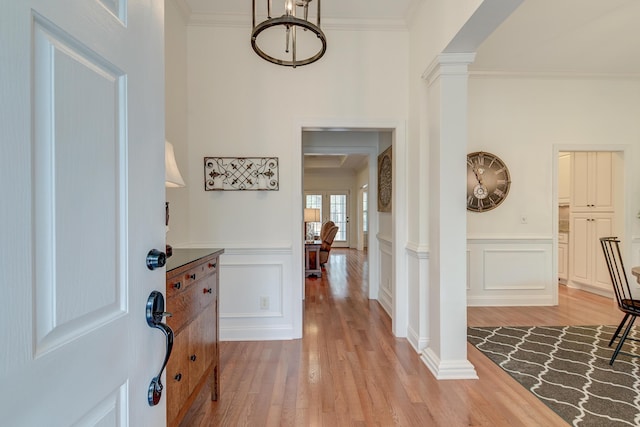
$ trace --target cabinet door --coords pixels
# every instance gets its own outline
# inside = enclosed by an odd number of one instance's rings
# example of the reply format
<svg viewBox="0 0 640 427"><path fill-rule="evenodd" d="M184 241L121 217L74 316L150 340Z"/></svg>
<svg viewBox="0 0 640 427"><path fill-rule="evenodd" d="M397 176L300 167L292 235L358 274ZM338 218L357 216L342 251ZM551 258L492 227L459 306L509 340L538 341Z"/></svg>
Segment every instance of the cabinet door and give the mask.
<svg viewBox="0 0 640 427"><path fill-rule="evenodd" d="M612 212L614 209L613 190L612 186L613 180L612 152L594 152L589 154L592 156L591 165L593 180L591 192L591 197L596 211L607 212Z"/></svg>
<svg viewBox="0 0 640 427"><path fill-rule="evenodd" d="M567 280L567 248L568 250L567 244L558 244L558 278L562 280Z"/></svg>
<svg viewBox="0 0 640 427"><path fill-rule="evenodd" d="M206 362L203 330L204 317L201 313L197 318L193 320L187 329L189 336L189 360L188 364L189 378L189 393L191 394L202 378L204 372L206 367L205 362Z"/></svg>
<svg viewBox="0 0 640 427"><path fill-rule="evenodd" d="M593 272L592 276L593 284L607 290L612 290L610 276L599 240L602 237L610 237L613 233L613 214L598 214L593 216L594 219L591 224L593 231L593 240L595 243L592 266Z"/></svg>
<svg viewBox="0 0 640 427"><path fill-rule="evenodd" d="M571 153L564 153L559 156L558 167L558 201L561 205L570 203L571 187Z"/></svg>
<svg viewBox="0 0 640 427"><path fill-rule="evenodd" d="M189 336L186 330L175 336L173 350L166 369L167 423L171 426L176 425L175 420L183 405L189 395L189 380L188 367L189 357L188 350L189 346L188 341Z"/></svg>
<svg viewBox="0 0 640 427"><path fill-rule="evenodd" d="M590 256L592 251L590 249L591 240L590 235L591 216L587 213L582 213L578 214L571 214L571 226L569 255L570 259L570 270L571 280L589 284L591 278L590 271Z"/></svg>
<svg viewBox="0 0 640 427"><path fill-rule="evenodd" d="M614 210L613 191L612 185L613 179L612 152L576 152L572 154L571 171L571 209L575 211L606 212L610 212Z"/></svg>
<svg viewBox="0 0 640 427"><path fill-rule="evenodd" d="M611 236L613 232L613 214L593 213L572 213L571 218L571 245L569 249L571 280L585 284L596 286L609 291L611 287L609 273L602 253L599 238Z"/></svg>
<svg viewBox="0 0 640 427"><path fill-rule="evenodd" d="M205 363L207 367L212 363L217 363L217 346L218 336L217 313L217 274L213 274L211 278L209 285L213 293L204 295L206 304L203 308L202 316L203 320L203 333L205 357Z"/></svg>

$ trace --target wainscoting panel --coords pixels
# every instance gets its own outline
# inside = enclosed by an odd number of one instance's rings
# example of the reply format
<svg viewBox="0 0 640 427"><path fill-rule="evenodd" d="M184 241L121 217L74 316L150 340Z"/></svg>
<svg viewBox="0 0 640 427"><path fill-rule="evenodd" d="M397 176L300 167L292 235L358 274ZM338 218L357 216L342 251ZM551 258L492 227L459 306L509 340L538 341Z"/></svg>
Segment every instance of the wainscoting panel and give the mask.
<svg viewBox="0 0 640 427"><path fill-rule="evenodd" d="M419 353L429 345L429 336L427 315L429 304L428 279L429 269L429 257L428 248L411 243L406 246L408 269L407 274L408 284L408 322L407 339L416 351Z"/></svg>
<svg viewBox="0 0 640 427"><path fill-rule="evenodd" d="M484 267L483 290L538 290L545 289L546 284L545 275L548 276L550 268L548 256L548 252L544 250L526 250L510 249L492 250L488 249L483 252L484 256ZM530 270L530 266L536 266L540 268Z"/></svg>
<svg viewBox="0 0 640 427"><path fill-rule="evenodd" d="M468 239L467 263L468 267L467 302L469 306L499 306L554 305L557 288L557 280L554 276L553 247L552 239L542 238L535 238L495 239L484 238L480 239Z"/></svg>
<svg viewBox="0 0 640 427"><path fill-rule="evenodd" d="M386 312L393 318L393 262L391 241L382 238L378 235L379 245L379 258L380 256L379 271L380 283L378 296L378 300Z"/></svg>
<svg viewBox="0 0 640 427"><path fill-rule="evenodd" d="M221 265L221 276L224 276L225 284L225 289L229 290L233 289L233 293L221 291L221 299L225 304L220 306L219 319L231 318L268 317L283 317L283 280L283 263L263 264L235 263Z"/></svg>
<svg viewBox="0 0 640 427"><path fill-rule="evenodd" d="M295 337L294 325L296 317L294 295L302 295L301 290L304 285L304 276L297 276L292 257L292 248L284 244L272 247L246 245L242 247L212 243L205 246L225 248L225 252L221 255L219 268L220 280L219 314L220 320L220 341L228 341L287 340Z"/></svg>

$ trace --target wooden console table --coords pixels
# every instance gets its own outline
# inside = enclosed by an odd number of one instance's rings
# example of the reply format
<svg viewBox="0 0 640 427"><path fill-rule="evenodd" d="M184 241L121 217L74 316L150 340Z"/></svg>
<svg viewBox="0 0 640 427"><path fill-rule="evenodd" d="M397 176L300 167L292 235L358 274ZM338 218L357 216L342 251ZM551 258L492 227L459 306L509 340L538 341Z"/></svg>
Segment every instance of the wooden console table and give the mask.
<svg viewBox="0 0 640 427"><path fill-rule="evenodd" d="M310 277L308 276L314 275L318 277L322 277L322 272L320 262L320 255L321 241L314 241L310 242L305 242L305 277Z"/></svg>
<svg viewBox="0 0 640 427"><path fill-rule="evenodd" d="M167 318L167 323L174 331L174 339L173 350L166 369L167 426L176 426L189 417L191 408L201 392L210 391L210 400L217 400L219 395L218 307L219 283L219 256L223 253L223 249L173 249L173 255L167 260L166 273L166 309L172 316Z"/></svg>

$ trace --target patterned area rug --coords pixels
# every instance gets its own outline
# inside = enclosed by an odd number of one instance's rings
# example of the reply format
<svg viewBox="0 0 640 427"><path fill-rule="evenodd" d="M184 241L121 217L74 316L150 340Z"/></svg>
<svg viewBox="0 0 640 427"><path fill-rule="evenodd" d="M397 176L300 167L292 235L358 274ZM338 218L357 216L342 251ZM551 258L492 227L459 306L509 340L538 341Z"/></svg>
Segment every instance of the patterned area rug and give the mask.
<svg viewBox="0 0 640 427"><path fill-rule="evenodd" d="M640 426L640 359L620 353L612 367L608 363L614 350L607 345L617 326L567 326L561 327L469 327L467 340L529 390L572 426ZM627 340L623 348L626 352L640 355L640 342ZM640 338L637 330L632 330L633 337Z"/></svg>

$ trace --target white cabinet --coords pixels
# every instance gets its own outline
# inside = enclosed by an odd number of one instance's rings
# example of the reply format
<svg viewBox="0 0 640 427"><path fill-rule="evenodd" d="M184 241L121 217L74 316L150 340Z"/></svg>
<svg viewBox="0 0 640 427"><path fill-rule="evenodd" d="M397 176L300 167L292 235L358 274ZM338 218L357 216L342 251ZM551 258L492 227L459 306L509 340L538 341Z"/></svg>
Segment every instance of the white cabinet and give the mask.
<svg viewBox="0 0 640 427"><path fill-rule="evenodd" d="M615 205L613 152L572 152L571 157L571 192L570 215L569 264L569 285L575 287L610 296L612 292L609 274L602 252L599 239L603 237L614 236L616 232L615 222L616 216Z"/></svg>
<svg viewBox="0 0 640 427"><path fill-rule="evenodd" d="M558 278L561 283L566 283L568 276L568 245L569 247L568 234L566 233L559 233L558 242Z"/></svg>
<svg viewBox="0 0 640 427"><path fill-rule="evenodd" d="M614 206L612 153L610 152L574 152L571 156L571 201L570 201L572 211L590 212L614 212Z"/></svg>
<svg viewBox="0 0 640 427"><path fill-rule="evenodd" d="M558 201L559 205L570 205L571 185L571 153L563 153L565 152L559 154L558 163Z"/></svg>
<svg viewBox="0 0 640 427"><path fill-rule="evenodd" d="M604 213L572 212L570 216L571 229L570 238L570 278L572 285L594 291L600 291L604 294L608 294L612 291L609 274L600 245L599 238L613 235L614 213Z"/></svg>

